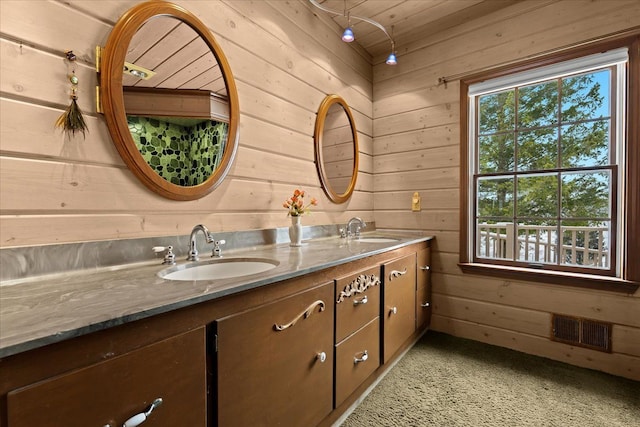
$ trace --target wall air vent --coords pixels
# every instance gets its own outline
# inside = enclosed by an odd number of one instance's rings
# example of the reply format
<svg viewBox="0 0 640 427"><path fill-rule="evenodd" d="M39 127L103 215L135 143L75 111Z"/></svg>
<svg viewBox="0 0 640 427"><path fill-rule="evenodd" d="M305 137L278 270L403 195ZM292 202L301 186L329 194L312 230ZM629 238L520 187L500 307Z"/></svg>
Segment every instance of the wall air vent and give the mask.
<svg viewBox="0 0 640 427"><path fill-rule="evenodd" d="M556 341L562 342L578 346L606 352L611 352L611 324L592 320L556 314L552 315L552 331L551 338Z"/></svg>

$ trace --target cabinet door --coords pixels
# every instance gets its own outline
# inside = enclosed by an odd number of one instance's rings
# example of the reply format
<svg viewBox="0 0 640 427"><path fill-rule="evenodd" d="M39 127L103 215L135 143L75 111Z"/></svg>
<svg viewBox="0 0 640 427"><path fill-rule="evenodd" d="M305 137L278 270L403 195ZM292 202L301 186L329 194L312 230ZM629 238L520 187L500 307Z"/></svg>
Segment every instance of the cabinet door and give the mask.
<svg viewBox="0 0 640 427"><path fill-rule="evenodd" d="M8 426L16 427L50 426L54 427L121 426L130 418L147 410L155 399L160 398L164 401L151 412L144 424L145 427L206 426L206 385L205 332L203 327L100 363L62 375L10 392L7 398Z"/></svg>
<svg viewBox="0 0 640 427"><path fill-rule="evenodd" d="M416 255L412 254L383 265L384 277L384 300L382 308L383 324L383 362L387 363L407 339L414 333L416 324L415 312L416 300Z"/></svg>
<svg viewBox="0 0 640 427"><path fill-rule="evenodd" d="M333 400L333 324L334 318L333 281L320 286L257 308L216 321L218 349L217 354L217 417L219 427L266 426L307 426L316 425L331 412Z"/></svg>
<svg viewBox="0 0 640 427"><path fill-rule="evenodd" d="M430 322L432 308L431 305L431 255L430 248L428 247L417 252L417 279L416 318L416 325L417 329L423 329L429 326Z"/></svg>

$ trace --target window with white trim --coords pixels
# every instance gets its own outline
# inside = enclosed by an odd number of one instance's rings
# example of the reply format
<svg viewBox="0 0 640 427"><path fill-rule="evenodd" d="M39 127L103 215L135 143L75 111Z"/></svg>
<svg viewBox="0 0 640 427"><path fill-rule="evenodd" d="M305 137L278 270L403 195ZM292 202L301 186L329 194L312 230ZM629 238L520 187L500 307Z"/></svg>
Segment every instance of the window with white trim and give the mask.
<svg viewBox="0 0 640 427"><path fill-rule="evenodd" d="M463 190L463 223L465 223L462 263L476 264L529 271L555 271L625 278L623 256L628 247L626 240L628 199L627 176L627 134L628 48L624 47L509 74L461 86L467 90L466 157L467 172Z"/></svg>

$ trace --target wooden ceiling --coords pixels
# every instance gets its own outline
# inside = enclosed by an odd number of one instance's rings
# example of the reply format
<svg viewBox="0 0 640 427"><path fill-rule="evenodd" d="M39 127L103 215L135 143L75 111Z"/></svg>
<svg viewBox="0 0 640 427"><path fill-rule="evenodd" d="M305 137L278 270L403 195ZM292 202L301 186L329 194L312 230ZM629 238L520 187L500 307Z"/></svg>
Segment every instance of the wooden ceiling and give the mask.
<svg viewBox="0 0 640 427"><path fill-rule="evenodd" d="M402 47L414 41L482 16L511 5L523 0L315 0L323 6L341 12L342 15L330 15L341 28L347 28L347 20L345 10L351 15L362 16L378 22L394 37L397 52L402 52ZM356 42L374 57L388 54L391 47L390 41L381 30L366 22L353 19L350 23L356 38ZM319 13L323 13L319 9L315 8Z"/></svg>

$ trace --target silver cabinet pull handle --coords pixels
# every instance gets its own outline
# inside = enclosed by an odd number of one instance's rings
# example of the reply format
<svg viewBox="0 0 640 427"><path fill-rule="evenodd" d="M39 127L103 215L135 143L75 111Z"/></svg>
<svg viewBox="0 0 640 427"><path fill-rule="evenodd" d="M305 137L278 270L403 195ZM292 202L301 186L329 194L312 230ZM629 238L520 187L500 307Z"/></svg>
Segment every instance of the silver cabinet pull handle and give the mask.
<svg viewBox="0 0 640 427"><path fill-rule="evenodd" d="M425 308L430 307L430 303L428 302L424 302L426 303L421 304L421 307Z"/></svg>
<svg viewBox="0 0 640 427"><path fill-rule="evenodd" d="M327 356L325 352L319 352L321 353L317 353L317 359L322 363L326 362Z"/></svg>
<svg viewBox="0 0 640 427"><path fill-rule="evenodd" d="M393 281L392 280L401 276L407 273L407 268L405 267L403 271L396 270L392 270L389 275L389 281Z"/></svg>
<svg viewBox="0 0 640 427"><path fill-rule="evenodd" d="M154 410L156 408L162 404L163 402L162 398L156 398L150 406L146 411L133 416L123 423L123 427L135 427L139 425L145 421L151 414Z"/></svg>
<svg viewBox="0 0 640 427"><path fill-rule="evenodd" d="M424 271L428 271L430 270L430 266L428 265L423 266L419 267L420 269Z"/></svg>
<svg viewBox="0 0 640 427"><path fill-rule="evenodd" d="M356 306L362 304L367 304L368 300L368 298L366 295L361 298L358 298L354 299L353 305Z"/></svg>
<svg viewBox="0 0 640 427"><path fill-rule="evenodd" d="M355 356L354 359L354 364L359 364L357 363L365 362L368 358L368 352L369 351L365 350L360 357Z"/></svg>
<svg viewBox="0 0 640 427"><path fill-rule="evenodd" d="M396 306L392 307L389 311L389 315L396 314L397 314L398 310Z"/></svg>
<svg viewBox="0 0 640 427"><path fill-rule="evenodd" d="M302 318L308 318L312 314L315 307L319 307L319 312L325 311L325 303L321 300L317 300L310 305L290 322L286 324L274 324L274 329L277 331L281 331L293 326Z"/></svg>

